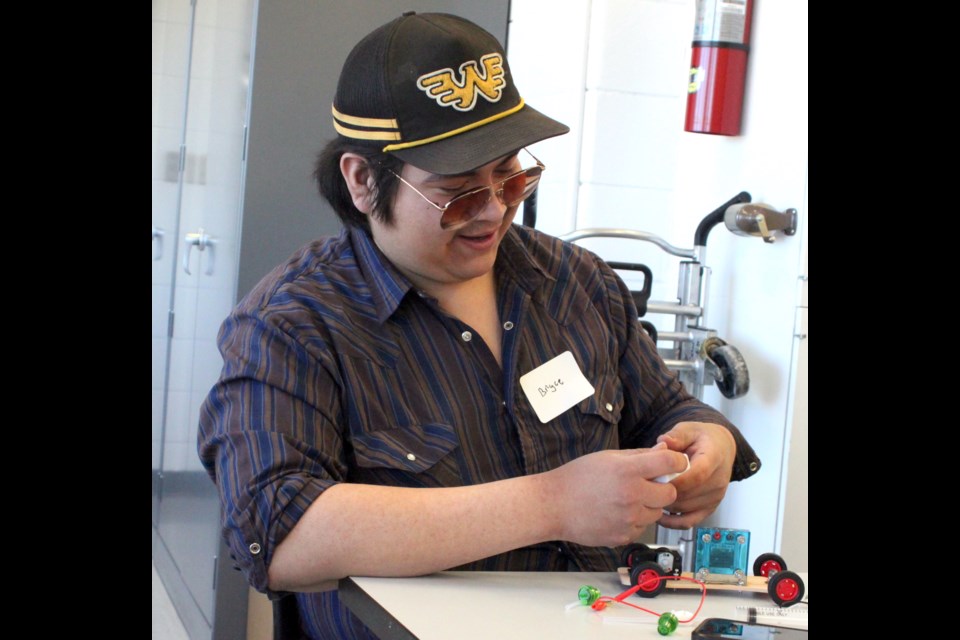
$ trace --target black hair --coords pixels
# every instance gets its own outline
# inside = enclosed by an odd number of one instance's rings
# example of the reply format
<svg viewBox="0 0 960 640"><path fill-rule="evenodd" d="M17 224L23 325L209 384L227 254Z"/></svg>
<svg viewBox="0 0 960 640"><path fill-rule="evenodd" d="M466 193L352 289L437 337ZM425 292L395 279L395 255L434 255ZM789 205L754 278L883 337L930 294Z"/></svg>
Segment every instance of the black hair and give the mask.
<svg viewBox="0 0 960 640"><path fill-rule="evenodd" d="M375 189L372 215L388 225L393 223L393 215L391 205L399 183L391 170L400 175L404 164L399 158L382 152L379 148L361 144L338 136L327 143L317 158L313 175L318 184L320 194L329 202L343 225L359 227L369 231L369 222L367 216L356 208L340 168L340 159L344 153L354 153L364 158L368 164L374 179Z"/></svg>

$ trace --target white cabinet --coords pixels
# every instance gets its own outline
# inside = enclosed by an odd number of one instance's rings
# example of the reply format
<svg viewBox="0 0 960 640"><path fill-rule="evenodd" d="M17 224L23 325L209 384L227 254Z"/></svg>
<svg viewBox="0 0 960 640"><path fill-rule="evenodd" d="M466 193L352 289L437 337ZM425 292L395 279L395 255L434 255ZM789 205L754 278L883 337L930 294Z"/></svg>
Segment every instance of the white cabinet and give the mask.
<svg viewBox="0 0 960 640"><path fill-rule="evenodd" d="M153 0L152 115L152 150L153 300L152 531L154 564L191 638L238 638L245 632L246 601L244 584L217 579L228 569L222 560L217 493L196 454L196 431L200 404L219 374L221 361L214 342L219 325L234 303L244 147L255 0Z"/></svg>

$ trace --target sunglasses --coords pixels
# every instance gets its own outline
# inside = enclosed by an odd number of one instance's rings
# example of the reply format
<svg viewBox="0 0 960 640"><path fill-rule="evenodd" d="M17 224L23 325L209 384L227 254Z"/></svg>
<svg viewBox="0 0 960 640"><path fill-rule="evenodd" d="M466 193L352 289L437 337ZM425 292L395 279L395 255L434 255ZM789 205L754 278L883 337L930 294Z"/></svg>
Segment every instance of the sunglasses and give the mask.
<svg viewBox="0 0 960 640"><path fill-rule="evenodd" d="M493 194L504 206L511 207L518 205L529 197L535 189L546 166L528 151L538 165L525 169L491 185L474 188L457 195L442 206L434 202L394 171L388 169L392 174L427 202L441 212L440 223L441 228L446 230L462 226L478 216L490 201Z"/></svg>

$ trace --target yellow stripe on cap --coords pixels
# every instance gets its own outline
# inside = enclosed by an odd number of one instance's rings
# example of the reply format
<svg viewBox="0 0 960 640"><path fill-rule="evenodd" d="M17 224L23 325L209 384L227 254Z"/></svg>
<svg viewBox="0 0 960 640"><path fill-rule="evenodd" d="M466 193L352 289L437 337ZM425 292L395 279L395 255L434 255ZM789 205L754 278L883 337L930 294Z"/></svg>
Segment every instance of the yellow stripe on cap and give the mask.
<svg viewBox="0 0 960 640"><path fill-rule="evenodd" d="M337 132L344 136L355 139L388 141L401 139L396 119L385 119L350 116L341 113L332 105L333 124ZM355 129L344 125L355 125L369 129Z"/></svg>
<svg viewBox="0 0 960 640"><path fill-rule="evenodd" d="M519 104L514 107L506 111L454 130L428 138L409 142L388 145L383 148L384 152L400 150L423 145L451 137L456 135L479 127L511 115L524 107L525 103L521 97Z"/></svg>
<svg viewBox="0 0 960 640"><path fill-rule="evenodd" d="M370 140L400 140L400 132L376 131L372 131L352 129L341 126L335 119L333 123L337 132L346 137L357 139Z"/></svg>
<svg viewBox="0 0 960 640"><path fill-rule="evenodd" d="M333 104L332 106L332 113L335 118L343 123L372 128L394 129L398 129L398 125L396 119L389 119L371 118L351 116L339 112Z"/></svg>

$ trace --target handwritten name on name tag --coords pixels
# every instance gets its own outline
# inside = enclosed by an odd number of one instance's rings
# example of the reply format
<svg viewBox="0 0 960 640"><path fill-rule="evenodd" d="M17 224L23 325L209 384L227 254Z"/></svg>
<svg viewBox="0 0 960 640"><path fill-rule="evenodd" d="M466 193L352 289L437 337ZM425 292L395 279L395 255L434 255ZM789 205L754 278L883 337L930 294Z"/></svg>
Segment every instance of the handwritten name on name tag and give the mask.
<svg viewBox="0 0 960 640"><path fill-rule="evenodd" d="M594 393L595 389L585 378L570 351L567 351L520 377L520 386L542 423L546 423Z"/></svg>

